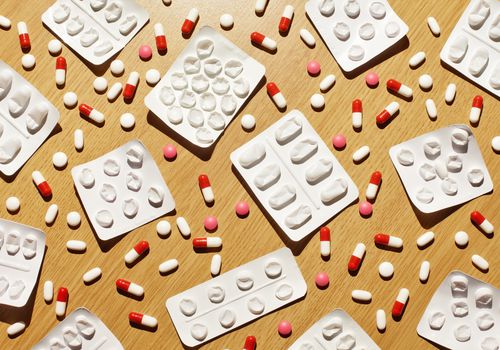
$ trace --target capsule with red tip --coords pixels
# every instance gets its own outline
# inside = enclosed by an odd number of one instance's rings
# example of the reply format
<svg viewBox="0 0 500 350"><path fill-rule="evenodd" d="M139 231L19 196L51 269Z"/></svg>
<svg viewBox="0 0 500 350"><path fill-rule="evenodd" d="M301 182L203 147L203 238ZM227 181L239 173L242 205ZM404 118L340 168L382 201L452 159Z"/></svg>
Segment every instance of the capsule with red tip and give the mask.
<svg viewBox="0 0 500 350"><path fill-rule="evenodd" d="M133 263L142 255L149 249L149 243L144 240L139 242L125 255L124 259L127 264L131 264Z"/></svg>
<svg viewBox="0 0 500 350"><path fill-rule="evenodd" d="M192 8L189 12L182 26L181 30L184 35L188 35L191 34L198 20L199 16L199 12L197 8Z"/></svg>
<svg viewBox="0 0 500 350"><path fill-rule="evenodd" d="M478 123L480 118L483 106L483 100L482 96L478 95L473 98L472 106L469 117L470 124L474 124Z"/></svg>
<svg viewBox="0 0 500 350"><path fill-rule="evenodd" d="M200 238L194 238L192 242L193 244L193 248L199 249L202 248L217 248L222 246L222 239L219 237L202 237Z"/></svg>
<svg viewBox="0 0 500 350"><path fill-rule="evenodd" d="M473 211L470 216L471 217L471 221L478 226L481 230L487 234L492 234L494 231L494 227L481 213L477 211Z"/></svg>
<svg viewBox="0 0 500 350"><path fill-rule="evenodd" d="M134 324L139 325L140 325L151 328L156 328L157 324L158 324L157 319L153 317L148 315L135 312L130 312L129 315L129 321Z"/></svg>
<svg viewBox="0 0 500 350"><path fill-rule="evenodd" d="M198 179L199 181L199 187L202 193L204 199L207 204L210 204L214 202L214 195L208 176L205 174L201 174Z"/></svg>
<svg viewBox="0 0 500 350"><path fill-rule="evenodd" d="M31 48L30 38L29 35L26 23L24 22L19 22L17 25L19 37L20 46L23 50L27 50Z"/></svg>
<svg viewBox="0 0 500 350"><path fill-rule="evenodd" d="M267 91L269 95L272 99L275 104L279 109L283 109L287 107L287 102L284 96L281 92L277 85L273 82L271 82L267 84Z"/></svg>
<svg viewBox="0 0 500 350"><path fill-rule="evenodd" d="M137 297L141 297L144 295L144 291L143 287L139 285L124 279L118 279L115 284L116 284L117 289L135 296Z"/></svg>
<svg viewBox="0 0 500 350"><path fill-rule="evenodd" d="M257 45L259 45L271 51L275 51L277 48L277 42L272 39L258 32L253 32L251 35L251 42Z"/></svg>
<svg viewBox="0 0 500 350"><path fill-rule="evenodd" d="M61 317L65 315L66 311L69 294L67 288L61 287L60 287L58 291L55 308L55 312L58 317Z"/></svg>
<svg viewBox="0 0 500 350"><path fill-rule="evenodd" d="M398 102L391 102L378 116L377 114L376 120L377 124L383 124L387 122L391 117L399 111L399 107L400 107Z"/></svg>
<svg viewBox="0 0 500 350"><path fill-rule="evenodd" d="M403 84L398 81L393 79L389 79L387 82L387 89L399 95L403 96L407 98L411 98L413 96L413 92L411 88Z"/></svg>
<svg viewBox="0 0 500 350"><path fill-rule="evenodd" d="M291 22L294 15L294 7L291 5L286 5L279 23L279 31L283 33L287 33L290 28Z"/></svg>
<svg viewBox="0 0 500 350"><path fill-rule="evenodd" d="M256 338L253 336L247 336L245 342L243 349L244 350L255 350L256 346Z"/></svg>
<svg viewBox="0 0 500 350"><path fill-rule="evenodd" d="M330 256L331 250L331 240L330 229L327 227L321 227L320 230L320 249L321 255L322 257L326 257Z"/></svg>
<svg viewBox="0 0 500 350"><path fill-rule="evenodd" d="M79 110L80 114L93 121L99 124L103 123L105 119L104 114L100 112L92 107L86 104L82 104L79 106Z"/></svg>
<svg viewBox="0 0 500 350"><path fill-rule="evenodd" d="M365 195L367 199L372 201L376 198L380 184L382 179L382 175L380 171L376 171L372 173L369 184L368 184Z"/></svg>
<svg viewBox="0 0 500 350"><path fill-rule="evenodd" d="M361 263L366 251L366 246L362 243L358 243L355 248L350 258L348 265L348 270L352 272L353 272L357 271L360 267Z"/></svg>
<svg viewBox="0 0 500 350"><path fill-rule="evenodd" d="M401 248L403 245L403 241L401 238L385 234L379 233L375 235L374 240L376 244L393 248Z"/></svg>
<svg viewBox="0 0 500 350"><path fill-rule="evenodd" d="M409 297L409 290L405 288L401 288L399 292L392 309L392 316L396 318L401 317L404 311L407 302Z"/></svg>
<svg viewBox="0 0 500 350"><path fill-rule="evenodd" d="M154 26L154 30L155 38L157 49L159 52L163 52L167 50L167 42L165 34L163 25L160 23L156 23Z"/></svg>
<svg viewBox="0 0 500 350"><path fill-rule="evenodd" d="M129 100L133 98L135 94L137 86L139 82L140 75L138 72L134 71L132 72L131 72L129 76L123 91L123 95L124 99Z"/></svg>
<svg viewBox="0 0 500 350"><path fill-rule="evenodd" d="M57 85L60 86L65 84L66 79L67 63L64 57L60 56L56 58L56 63L55 80Z"/></svg>
<svg viewBox="0 0 500 350"><path fill-rule="evenodd" d="M358 129L362 127L362 101L359 99L354 99L352 103L352 124L354 129Z"/></svg>
<svg viewBox="0 0 500 350"><path fill-rule="evenodd" d="M50 186L43 176L40 171L34 171L32 174L32 179L43 198L48 198L52 195L52 191Z"/></svg>

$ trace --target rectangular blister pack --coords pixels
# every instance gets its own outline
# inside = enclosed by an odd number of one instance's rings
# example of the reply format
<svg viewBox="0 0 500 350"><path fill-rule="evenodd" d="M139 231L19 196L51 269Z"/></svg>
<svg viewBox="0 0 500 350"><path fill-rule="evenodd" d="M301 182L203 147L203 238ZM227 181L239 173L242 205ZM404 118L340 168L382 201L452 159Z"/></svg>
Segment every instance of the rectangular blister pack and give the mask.
<svg viewBox="0 0 500 350"><path fill-rule="evenodd" d="M348 313L341 309L336 309L322 318L307 330L288 350L319 349L326 350L349 349L360 349L381 350L371 338Z"/></svg>
<svg viewBox="0 0 500 350"><path fill-rule="evenodd" d="M60 116L59 112L39 91L7 64L0 59L0 171L9 177L18 171L36 151L48 137L57 124Z"/></svg>
<svg viewBox="0 0 500 350"><path fill-rule="evenodd" d="M94 314L85 308L81 307L74 311L55 327L41 340L31 350L60 349L69 349L92 350L102 349L109 350L125 350L120 342L101 320Z"/></svg>
<svg viewBox="0 0 500 350"><path fill-rule="evenodd" d="M25 306L29 299L37 282L45 252L45 233L38 229L7 220L0 219L0 304L16 307L21 307Z"/></svg>
<svg viewBox="0 0 500 350"><path fill-rule="evenodd" d="M287 305L305 296L308 289L294 257L289 249L283 248L252 261L172 297L166 301L166 307L182 343L189 347L198 346Z"/></svg>
<svg viewBox="0 0 500 350"><path fill-rule="evenodd" d="M138 140L134 140L92 161L74 167L71 172L75 186L84 208L94 229L101 240L105 241L121 235L147 223L175 209L175 202L154 160L143 144Z"/></svg>
<svg viewBox="0 0 500 350"><path fill-rule="evenodd" d="M469 350L473 349L492 350L498 349L500 345L500 310L498 306L500 299L500 290L460 271L452 271L444 280L435 292L422 317L417 327L417 333L422 337L438 345L455 350Z"/></svg>
<svg viewBox="0 0 500 350"><path fill-rule="evenodd" d="M306 13L337 62L344 72L350 72L363 65L390 48L403 38L408 32L408 26L398 16L386 0L310 0L305 4Z"/></svg>
<svg viewBox="0 0 500 350"><path fill-rule="evenodd" d="M124 48L149 20L149 15L145 9L133 0L57 0L42 16L42 22L74 51L84 59L94 65L100 65L106 62Z"/></svg>
<svg viewBox="0 0 500 350"><path fill-rule="evenodd" d="M487 168L476 140L470 129L465 125L453 125L425 134L392 147L389 152L392 162L395 167L409 197L414 206L423 213L432 213L461 204L489 192L493 189L493 184Z"/></svg>
<svg viewBox="0 0 500 350"><path fill-rule="evenodd" d="M359 197L359 192L353 181L302 113L297 110L293 110L253 139L230 154L231 161L243 179L265 209L289 238L294 241L299 241L337 214Z"/></svg>
<svg viewBox="0 0 500 350"><path fill-rule="evenodd" d="M500 1L496 0L472 0L464 12L441 51L440 56L441 60L456 71L458 73L489 91L497 97L500 97Z"/></svg>
<svg viewBox="0 0 500 350"><path fill-rule="evenodd" d="M222 134L226 128L255 90L265 73L265 67L240 49L230 41L211 27L205 26L192 38L187 46L175 61L165 75L152 91L145 97L145 105L164 122L172 130L199 148L207 148L212 146Z"/></svg>

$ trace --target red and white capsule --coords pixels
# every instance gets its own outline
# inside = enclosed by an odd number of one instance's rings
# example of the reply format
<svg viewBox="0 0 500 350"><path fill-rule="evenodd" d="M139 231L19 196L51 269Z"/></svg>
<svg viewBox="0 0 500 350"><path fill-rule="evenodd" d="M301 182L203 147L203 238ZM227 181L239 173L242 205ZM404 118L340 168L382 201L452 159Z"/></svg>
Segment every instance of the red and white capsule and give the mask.
<svg viewBox="0 0 500 350"><path fill-rule="evenodd" d="M283 33L285 33L289 31L292 19L294 15L294 7L291 5L287 5L284 9L279 25L279 31Z"/></svg>
<svg viewBox="0 0 500 350"><path fill-rule="evenodd" d="M348 270L352 272L359 270L361 263L366 251L366 246L362 243L358 243L355 248L350 258L348 265Z"/></svg>
<svg viewBox="0 0 500 350"><path fill-rule="evenodd" d="M139 285L124 279L118 279L115 284L116 284L117 289L135 296L137 297L141 297L144 295L144 291L143 287Z"/></svg>
<svg viewBox="0 0 500 350"><path fill-rule="evenodd" d="M30 39L26 23L24 22L19 22L17 25L19 37L20 46L22 50L29 50L31 47Z"/></svg>
<svg viewBox="0 0 500 350"><path fill-rule="evenodd" d="M130 312L129 315L129 321L134 324L143 326L151 328L156 328L156 327L158 323L157 319L152 316L135 312Z"/></svg>
<svg viewBox="0 0 500 350"><path fill-rule="evenodd" d="M57 296L55 308L56 316L61 317L65 315L68 301L69 295L67 288L61 287L60 287L58 291Z"/></svg>
<svg viewBox="0 0 500 350"><path fill-rule="evenodd" d="M287 107L287 102L284 96L276 84L277 83L271 82L267 84L267 91L269 95L272 99L275 104L279 109L283 109Z"/></svg>
<svg viewBox="0 0 500 350"><path fill-rule="evenodd" d="M405 85L394 79L389 79L386 84L388 89L389 90L399 95L403 96L407 98L411 98L413 96L413 92L411 88Z"/></svg>
<svg viewBox="0 0 500 350"><path fill-rule="evenodd" d="M56 58L56 63L55 80L57 85L60 86L64 85L66 81L66 80L67 63L65 58L61 56L60 56Z"/></svg>
<svg viewBox="0 0 500 350"><path fill-rule="evenodd" d="M409 290L405 288L401 288L399 292L392 309L392 316L396 318L401 317L404 311L407 302L409 298Z"/></svg>
<svg viewBox="0 0 500 350"><path fill-rule="evenodd" d="M131 264L133 263L146 252L149 248L149 244L147 241L143 240L139 242L125 255L124 259L127 264Z"/></svg>
<svg viewBox="0 0 500 350"><path fill-rule="evenodd" d="M200 189L202 193L204 199L207 204L210 204L214 202L214 195L208 176L205 174L200 174L198 180Z"/></svg>
<svg viewBox="0 0 500 350"><path fill-rule="evenodd" d="M377 124L384 124L398 112L400 107L398 102L393 101L389 104L378 116L377 114L376 120Z"/></svg>
<svg viewBox="0 0 500 350"><path fill-rule="evenodd" d="M401 248L403 245L403 241L401 238L381 233L379 233L375 235L374 240L376 244L393 248Z"/></svg>
<svg viewBox="0 0 500 350"><path fill-rule="evenodd" d="M197 249L212 248L217 248L222 246L222 239L219 237L202 237L200 238L194 238L192 242L193 244L193 248Z"/></svg>
<svg viewBox="0 0 500 350"><path fill-rule="evenodd" d="M86 104L82 104L79 106L79 110L80 114L93 121L99 124L104 122L105 118L103 113L102 113L90 106Z"/></svg>
<svg viewBox="0 0 500 350"><path fill-rule="evenodd" d="M163 52L167 50L167 42L165 34L163 25L160 23L156 23L154 26L154 30L155 38L157 49L159 52Z"/></svg>
<svg viewBox="0 0 500 350"><path fill-rule="evenodd" d="M494 232L494 227L481 213L477 211L473 211L470 216L471 217L471 221L479 227L484 233L491 234Z"/></svg>
<svg viewBox="0 0 500 350"><path fill-rule="evenodd" d="M32 179L43 198L49 198L52 194L52 190L50 186L40 171L34 171L32 174Z"/></svg>
<svg viewBox="0 0 500 350"><path fill-rule="evenodd" d="M362 101L359 99L354 99L352 103L352 125L354 129L360 129L362 126Z"/></svg>
<svg viewBox="0 0 500 350"><path fill-rule="evenodd" d="M257 45L259 45L271 51L275 51L277 48L277 42L272 39L258 32L253 32L251 35L251 42Z"/></svg>
<svg viewBox="0 0 500 350"><path fill-rule="evenodd" d="M197 8L192 8L189 12L182 26L181 30L184 35L190 35L194 29L194 28L199 17L199 12Z"/></svg>
<svg viewBox="0 0 500 350"><path fill-rule="evenodd" d="M243 349L244 350L255 350L256 346L256 338L253 336L247 336L245 342Z"/></svg>
<svg viewBox="0 0 500 350"><path fill-rule="evenodd" d="M330 229L327 227L321 227L320 230L320 252L322 257L326 257L330 256L331 252L331 238Z"/></svg>
<svg viewBox="0 0 500 350"><path fill-rule="evenodd" d="M368 184L365 195L368 200L372 201L376 198L380 184L382 179L382 175L380 171L376 171L374 172L373 172L370 178L369 184Z"/></svg>
<svg viewBox="0 0 500 350"><path fill-rule="evenodd" d="M472 106L469 117L470 124L474 124L478 123L480 118L483 106L483 100L482 96L478 95L473 98Z"/></svg>
<svg viewBox="0 0 500 350"><path fill-rule="evenodd" d="M123 91L123 95L124 99L129 100L133 98L135 94L138 83L139 83L140 75L138 72L134 71L132 72L131 72L129 76Z"/></svg>

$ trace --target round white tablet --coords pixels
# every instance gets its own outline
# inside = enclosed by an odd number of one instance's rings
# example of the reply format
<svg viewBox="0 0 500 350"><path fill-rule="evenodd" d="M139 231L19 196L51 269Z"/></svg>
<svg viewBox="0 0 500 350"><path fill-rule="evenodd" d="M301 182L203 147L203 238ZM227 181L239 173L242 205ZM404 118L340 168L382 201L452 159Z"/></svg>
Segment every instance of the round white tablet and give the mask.
<svg viewBox="0 0 500 350"><path fill-rule="evenodd" d="M54 40L49 41L48 46L48 50L51 55L58 55L62 50L62 45L60 41L56 39L52 39Z"/></svg>
<svg viewBox="0 0 500 350"><path fill-rule="evenodd" d="M17 197L13 196L6 199L6 207L9 212L16 212L19 210L20 206L20 201Z"/></svg>
<svg viewBox="0 0 500 350"><path fill-rule="evenodd" d="M22 65L24 69L31 69L35 66L36 62L36 60L34 56L30 54L24 54L22 58Z"/></svg>
<svg viewBox="0 0 500 350"><path fill-rule="evenodd" d="M234 24L234 20L232 15L228 14L223 14L220 18L220 24L223 29L228 29L232 28Z"/></svg>
<svg viewBox="0 0 500 350"><path fill-rule="evenodd" d="M379 272L380 276L384 278L388 278L392 277L394 272L394 268L392 264L389 262L382 262L379 266Z"/></svg>
<svg viewBox="0 0 500 350"><path fill-rule="evenodd" d="M153 86L157 84L160 80L161 79L161 75L159 71L155 69L149 69L146 73L145 78L146 76L146 81L148 85Z"/></svg>
<svg viewBox="0 0 500 350"><path fill-rule="evenodd" d="M111 63L110 67L111 73L115 76L119 76L122 74L123 74L125 68L124 63L120 60L115 60Z"/></svg>
<svg viewBox="0 0 500 350"><path fill-rule="evenodd" d="M73 92L66 92L63 98L64 105L68 108L73 108L77 105L78 101L78 99L77 95Z"/></svg>
<svg viewBox="0 0 500 350"><path fill-rule="evenodd" d="M68 161L68 158L66 154L62 152L55 152L52 159L54 167L58 169L63 168L67 165Z"/></svg>
<svg viewBox="0 0 500 350"><path fill-rule="evenodd" d="M74 227L78 226L81 222L81 218L79 213L74 211L67 213L67 223L70 227Z"/></svg>
<svg viewBox="0 0 500 350"><path fill-rule="evenodd" d="M431 76L427 74L426 74L419 76L419 86L424 90L429 90L433 85L433 80Z"/></svg>
<svg viewBox="0 0 500 350"><path fill-rule="evenodd" d="M322 94L313 94L310 100L311 105L313 109L319 109L323 108L325 104L325 100Z"/></svg>
<svg viewBox="0 0 500 350"><path fill-rule="evenodd" d="M121 115L120 120L120 124L123 129L130 129L134 127L135 123L135 118L133 114L129 113L125 113Z"/></svg>
<svg viewBox="0 0 500 350"><path fill-rule="evenodd" d="M463 231L458 231L455 235L455 242L457 246L462 247L466 246L467 245L469 241L469 237L467 233Z"/></svg>
<svg viewBox="0 0 500 350"><path fill-rule="evenodd" d="M242 118L241 120L241 124L244 130L251 130L255 127L256 123L255 117L254 116L249 114L245 114Z"/></svg>
<svg viewBox="0 0 500 350"><path fill-rule="evenodd" d="M165 237L169 235L171 231L171 226L169 222L165 220L163 220L158 222L156 228L157 232L160 237Z"/></svg>
<svg viewBox="0 0 500 350"><path fill-rule="evenodd" d="M491 145L494 151L496 152L500 152L500 136L496 136L492 139L491 144Z"/></svg>
<svg viewBox="0 0 500 350"><path fill-rule="evenodd" d="M105 77L98 77L94 80L93 84L94 90L99 93L102 93L106 91L108 87L108 83Z"/></svg>

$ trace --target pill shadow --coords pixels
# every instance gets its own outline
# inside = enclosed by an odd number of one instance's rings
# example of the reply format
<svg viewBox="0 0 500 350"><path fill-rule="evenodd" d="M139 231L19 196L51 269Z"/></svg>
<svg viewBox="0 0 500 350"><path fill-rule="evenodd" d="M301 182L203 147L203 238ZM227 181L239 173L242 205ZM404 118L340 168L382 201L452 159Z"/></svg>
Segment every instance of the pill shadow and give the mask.
<svg viewBox="0 0 500 350"><path fill-rule="evenodd" d="M350 299L355 303L358 304L366 305L371 304L372 300L371 299L369 300L357 300L353 298Z"/></svg>
<svg viewBox="0 0 500 350"><path fill-rule="evenodd" d="M218 247L208 248L199 248L193 247L194 252L198 254L213 253L218 253L222 251L222 246Z"/></svg>
<svg viewBox="0 0 500 350"><path fill-rule="evenodd" d="M205 227L204 227L206 232L209 233L214 233L217 231L218 227L218 224L214 229L211 229L211 230Z"/></svg>
<svg viewBox="0 0 500 350"><path fill-rule="evenodd" d="M458 249L463 250L464 250L469 246L469 242L468 242L464 245L458 245L455 241L455 245Z"/></svg>
<svg viewBox="0 0 500 350"><path fill-rule="evenodd" d="M81 250L75 250L68 248L67 247L67 251L72 254L77 255L82 255L86 253L87 249Z"/></svg>
<svg viewBox="0 0 500 350"><path fill-rule="evenodd" d="M158 330L158 326L157 324L154 328L145 326L146 325L141 325L134 323L130 321L129 322L130 326L137 329L154 333Z"/></svg>
<svg viewBox="0 0 500 350"><path fill-rule="evenodd" d="M409 97L406 97L402 95L400 95L394 92L387 88L386 87L387 92L393 96L394 96L407 102L412 102L413 100L413 95ZM428 91L429 91L433 88L432 87L427 90ZM426 91L425 89L424 91Z"/></svg>
<svg viewBox="0 0 500 350"><path fill-rule="evenodd" d="M276 48L273 50L271 50L265 47L260 45L253 42L251 42L252 46L254 46L254 47L270 54L271 55L276 55L278 51L278 48Z"/></svg>
<svg viewBox="0 0 500 350"><path fill-rule="evenodd" d="M130 263L125 262L126 267L130 269L137 265L140 262L147 256L149 255L150 251L149 247L148 249L143 252L134 262Z"/></svg>
<svg viewBox="0 0 500 350"><path fill-rule="evenodd" d="M418 251L422 251L428 248L429 247L434 243L435 239L433 238L432 240L423 246L418 246L417 244L417 248L420 250Z"/></svg>
<svg viewBox="0 0 500 350"><path fill-rule="evenodd" d="M141 301L144 299L145 295L145 293L144 292L141 296L137 296L130 293L125 292L118 288L116 288L117 293L127 298L136 300L137 301Z"/></svg>
<svg viewBox="0 0 500 350"><path fill-rule="evenodd" d="M375 243L376 247L382 250L394 252L402 252L404 247L402 246L398 248L394 247L387 246Z"/></svg>
<svg viewBox="0 0 500 350"><path fill-rule="evenodd" d="M172 270L170 270L166 272L159 272L160 275L164 277L167 276L168 276L176 272L177 270L178 272L179 266L177 266Z"/></svg>
<svg viewBox="0 0 500 350"><path fill-rule="evenodd" d="M392 275L385 277L386 276L381 276L379 273L379 276L382 280L387 281L391 280L394 276L394 272Z"/></svg>
<svg viewBox="0 0 500 350"><path fill-rule="evenodd" d="M458 76L465 80L477 87L477 88L490 95L497 100L500 98L490 91L486 89L482 86L480 85L476 82L465 75L461 74L460 71L457 70L451 66L441 60L440 59L441 67Z"/></svg>
<svg viewBox="0 0 500 350"><path fill-rule="evenodd" d="M262 17L264 16L269 4L269 1L267 1L263 10L261 13L257 13L257 11L254 11L255 15L258 17Z"/></svg>
<svg viewBox="0 0 500 350"><path fill-rule="evenodd" d="M85 286L90 286L96 283L102 279L102 275L101 273L98 277L89 282L85 282L85 281L83 282Z"/></svg>
<svg viewBox="0 0 500 350"><path fill-rule="evenodd" d="M386 122L382 124L376 123L377 127L382 130L384 129L394 121L400 114L400 110L398 110L394 115L389 118Z"/></svg>

